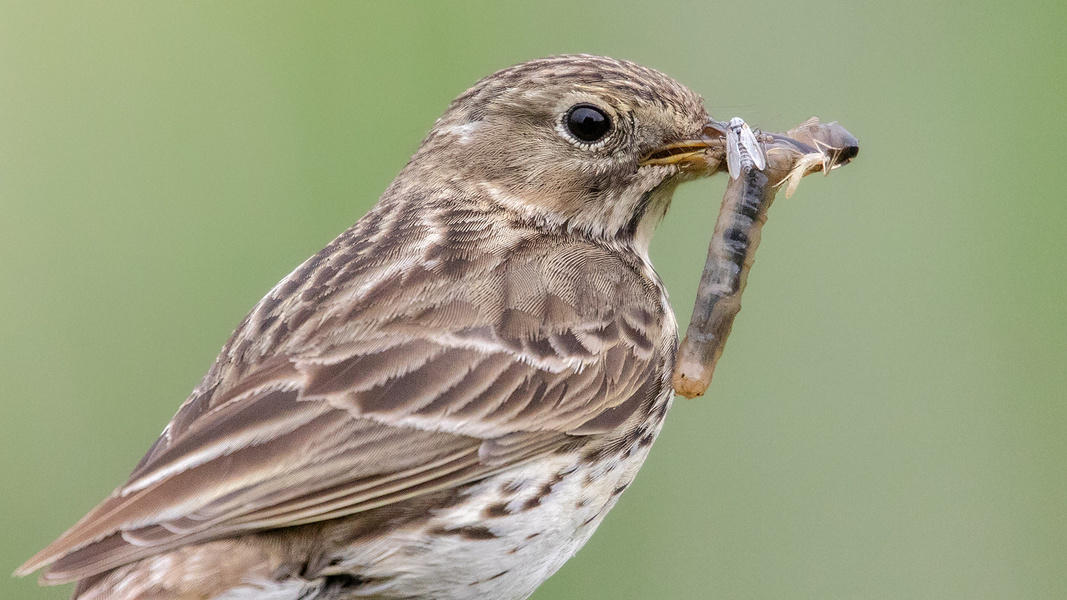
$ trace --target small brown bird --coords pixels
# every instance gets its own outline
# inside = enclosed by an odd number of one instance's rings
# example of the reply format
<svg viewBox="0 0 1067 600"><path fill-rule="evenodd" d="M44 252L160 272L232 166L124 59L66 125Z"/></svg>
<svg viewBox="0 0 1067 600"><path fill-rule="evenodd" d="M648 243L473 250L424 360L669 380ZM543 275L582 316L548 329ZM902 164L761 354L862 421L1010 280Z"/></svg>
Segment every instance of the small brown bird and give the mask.
<svg viewBox="0 0 1067 600"><path fill-rule="evenodd" d="M702 154L723 127L709 118L698 95L658 71L608 58L575 54L530 61L488 76L456 99L370 213L275 286L239 325L214 364L125 483L67 532L19 569L19 576L47 566L42 583L77 582L73 598L81 600L332 600L356 598L525 599L583 545L632 480L659 432L673 396L670 379L677 342L676 321L648 256L649 240L679 182L709 173Z"/></svg>

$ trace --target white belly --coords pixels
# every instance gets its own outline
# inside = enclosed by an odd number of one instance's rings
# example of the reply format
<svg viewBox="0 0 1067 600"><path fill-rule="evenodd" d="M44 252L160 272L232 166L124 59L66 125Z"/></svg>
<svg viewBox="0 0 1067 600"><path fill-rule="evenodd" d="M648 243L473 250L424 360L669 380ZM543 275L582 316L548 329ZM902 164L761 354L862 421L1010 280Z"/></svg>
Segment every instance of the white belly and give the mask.
<svg viewBox="0 0 1067 600"><path fill-rule="evenodd" d="M390 536L373 547L361 547L354 558L354 566L370 553L378 557L362 573L390 578L381 588L367 588L366 593L394 597L434 598L440 600L494 599L517 600L528 597L583 546L633 478L647 454L647 446L622 461L602 461L597 473L575 472L578 455L553 456L553 470L547 470L545 462L525 465L481 482L471 489L471 500L441 512L424 527ZM457 532L453 535L438 535L428 538L426 532L447 528Z"/></svg>
<svg viewBox="0 0 1067 600"><path fill-rule="evenodd" d="M642 443L633 442L627 455L605 455L594 467L577 470L580 464L588 466L579 452L547 457L514 468L473 485L465 501L436 512L433 517L416 526L401 528L352 548L331 571L356 573L370 581L348 591L330 590L319 581L288 580L277 582L257 582L231 589L217 600L342 600L361 598L412 598L442 600L522 600L530 595L584 545L637 473L663 423L650 423Z"/></svg>

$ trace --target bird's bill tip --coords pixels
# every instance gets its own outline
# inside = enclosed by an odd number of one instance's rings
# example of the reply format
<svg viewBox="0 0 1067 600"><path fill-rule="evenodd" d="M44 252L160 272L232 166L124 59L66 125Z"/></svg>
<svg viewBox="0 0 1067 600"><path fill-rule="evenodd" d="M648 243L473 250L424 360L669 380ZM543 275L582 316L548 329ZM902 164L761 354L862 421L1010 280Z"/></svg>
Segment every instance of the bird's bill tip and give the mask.
<svg viewBox="0 0 1067 600"><path fill-rule="evenodd" d="M692 138L666 144L649 152L639 161L639 166L662 165L676 165L688 170L701 170L708 167L706 155L709 148L723 148L727 131L726 125L714 120L709 120L704 126L698 135Z"/></svg>

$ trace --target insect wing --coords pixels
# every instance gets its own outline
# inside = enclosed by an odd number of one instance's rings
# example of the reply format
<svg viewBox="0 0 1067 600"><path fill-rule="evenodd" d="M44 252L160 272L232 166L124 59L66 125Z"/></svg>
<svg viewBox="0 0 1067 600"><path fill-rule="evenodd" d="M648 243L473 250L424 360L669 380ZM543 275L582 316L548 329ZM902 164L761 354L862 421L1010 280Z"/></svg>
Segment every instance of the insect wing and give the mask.
<svg viewBox="0 0 1067 600"><path fill-rule="evenodd" d="M741 173L741 150L739 144L739 139L737 131L731 127L726 137L726 154L728 171L732 179L737 179Z"/></svg>
<svg viewBox="0 0 1067 600"><path fill-rule="evenodd" d="M746 150L754 163L757 169L762 170L766 168L766 159L762 151L758 141L751 129L747 124L743 124L738 133L740 145Z"/></svg>

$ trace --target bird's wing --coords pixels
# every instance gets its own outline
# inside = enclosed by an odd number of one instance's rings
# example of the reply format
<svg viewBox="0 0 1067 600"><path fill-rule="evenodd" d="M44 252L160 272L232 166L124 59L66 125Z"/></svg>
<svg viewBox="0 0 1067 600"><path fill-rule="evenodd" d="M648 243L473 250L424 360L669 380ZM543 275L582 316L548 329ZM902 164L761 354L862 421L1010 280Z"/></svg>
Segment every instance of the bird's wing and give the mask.
<svg viewBox="0 0 1067 600"><path fill-rule="evenodd" d="M319 288L313 317L284 306L313 287L276 288L237 330L210 374L174 419L125 485L20 570L25 573L52 563L43 580L58 583L86 577L180 545L250 531L301 524L349 515L479 479L586 435L614 430L658 395L662 357L655 339L662 332L647 285L630 270L604 270L600 262L619 260L592 247L546 247L539 244L531 250L512 250L507 261L491 260L458 279L409 268L392 276L381 270Z"/></svg>

